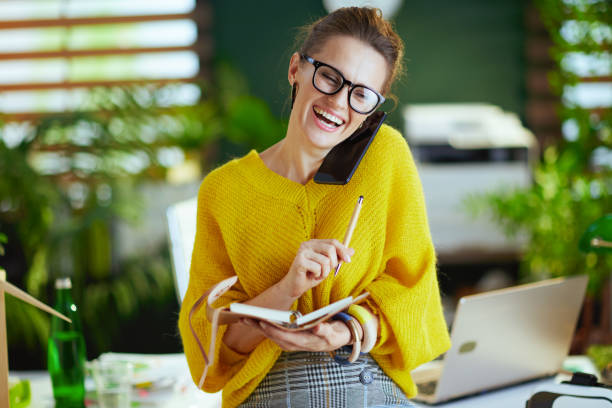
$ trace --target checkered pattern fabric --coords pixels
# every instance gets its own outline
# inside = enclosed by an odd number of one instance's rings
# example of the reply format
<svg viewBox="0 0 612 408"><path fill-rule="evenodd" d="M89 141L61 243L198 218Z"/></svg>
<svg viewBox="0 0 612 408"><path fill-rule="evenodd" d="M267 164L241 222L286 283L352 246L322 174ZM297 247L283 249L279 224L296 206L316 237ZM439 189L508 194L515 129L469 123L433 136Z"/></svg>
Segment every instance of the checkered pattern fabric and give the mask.
<svg viewBox="0 0 612 408"><path fill-rule="evenodd" d="M250 396L239 406L243 408L265 408L288 407L300 408L385 407L414 407L401 390L381 369L373 359L367 354L361 356L354 364L342 365L331 359L328 353L316 352L283 352L271 370ZM348 358L349 350L339 350L337 354Z"/></svg>

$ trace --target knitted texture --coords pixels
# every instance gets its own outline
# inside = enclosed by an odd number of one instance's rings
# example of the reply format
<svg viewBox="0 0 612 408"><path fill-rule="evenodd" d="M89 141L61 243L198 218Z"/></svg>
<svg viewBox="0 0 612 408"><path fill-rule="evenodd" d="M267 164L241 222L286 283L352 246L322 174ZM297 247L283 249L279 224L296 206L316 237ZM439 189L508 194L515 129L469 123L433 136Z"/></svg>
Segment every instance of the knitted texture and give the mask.
<svg viewBox="0 0 612 408"><path fill-rule="evenodd" d="M359 195L364 195L363 205L350 245L356 251L350 262L343 264L337 277L330 276L319 285L303 294L294 305L303 315L345 297L368 291L370 295L366 303L379 318L379 339L370 353L387 375L392 378L409 397L416 395L416 387L409 374L413 368L438 356L449 348L450 342L442 312L436 270L436 261L427 221L423 194L415 165L405 139L394 129L383 124L350 182L344 186L315 184L311 179L304 185L289 180L268 169L255 150L210 172L201 185L198 197L197 228L188 288L180 311L179 326L185 352L194 382L198 382L204 366L203 358L189 329L188 314L196 299L213 285L236 274L240 281L214 305L219 307L253 298L283 278L291 265L301 243L313 238L342 240ZM209 369L203 389L213 393L223 388L223 406L235 407L245 400L275 363L282 350L270 340L264 340L249 354L239 354L221 342L227 326L220 326L215 347L215 362ZM193 325L206 350L209 343L211 326L202 307L192 318Z"/></svg>

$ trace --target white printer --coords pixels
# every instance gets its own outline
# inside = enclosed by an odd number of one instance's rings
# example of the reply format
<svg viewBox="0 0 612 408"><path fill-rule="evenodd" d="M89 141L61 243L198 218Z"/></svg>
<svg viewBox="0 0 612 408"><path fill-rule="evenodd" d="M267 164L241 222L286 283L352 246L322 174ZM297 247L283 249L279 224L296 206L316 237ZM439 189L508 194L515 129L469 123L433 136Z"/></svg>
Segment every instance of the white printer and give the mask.
<svg viewBox="0 0 612 408"><path fill-rule="evenodd" d="M433 241L441 261L453 263L480 262L515 259L523 242L520 238L510 241L497 226L484 214L474 219L465 210L463 201L468 194L492 191L507 191L512 188L528 186L531 182L530 162L537 154L537 143L532 133L522 125L516 114L506 112L494 105L474 103L461 104L425 104L409 105L404 108L405 134L416 161L423 187Z"/></svg>

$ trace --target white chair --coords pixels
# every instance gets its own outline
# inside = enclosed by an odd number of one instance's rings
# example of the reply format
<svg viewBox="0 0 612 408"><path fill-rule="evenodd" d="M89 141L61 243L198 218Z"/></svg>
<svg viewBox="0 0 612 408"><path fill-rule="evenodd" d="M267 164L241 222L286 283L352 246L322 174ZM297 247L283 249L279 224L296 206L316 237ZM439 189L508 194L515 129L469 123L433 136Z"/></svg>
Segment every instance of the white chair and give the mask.
<svg viewBox="0 0 612 408"><path fill-rule="evenodd" d="M183 300L188 284L191 259L195 238L196 226L197 204L197 197L179 202L172 205L168 208L166 213L168 225L169 240L174 276L175 286L179 303Z"/></svg>
<svg viewBox="0 0 612 408"><path fill-rule="evenodd" d="M175 285L179 304L182 303L188 284L191 259L195 238L197 218L197 197L190 199L171 205L166 212L170 246ZM191 384L194 389L191 394L193 398L194 405L202 408L214 408L221 407L222 396L221 391L212 394L201 392L194 394L196 388L196 384Z"/></svg>

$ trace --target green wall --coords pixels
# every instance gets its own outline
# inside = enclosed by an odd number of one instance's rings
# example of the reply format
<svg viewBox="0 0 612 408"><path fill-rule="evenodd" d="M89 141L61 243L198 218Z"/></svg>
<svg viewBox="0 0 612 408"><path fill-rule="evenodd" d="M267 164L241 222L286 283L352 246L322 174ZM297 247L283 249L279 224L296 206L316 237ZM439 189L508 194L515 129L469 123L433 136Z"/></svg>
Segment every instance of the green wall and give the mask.
<svg viewBox="0 0 612 408"><path fill-rule="evenodd" d="M401 106L410 103L465 102L486 102L498 105L523 117L524 103L524 45L522 15L524 0L406 0L394 20L395 27L405 43L407 76L394 89L399 98L399 107L390 115L389 123L402 127ZM298 1L264 1L210 0L213 7L213 38L216 56L229 59L246 75L252 93L266 101L277 116L287 116L289 88L287 77L287 67L297 28L325 14L321 1L310 0Z"/></svg>

